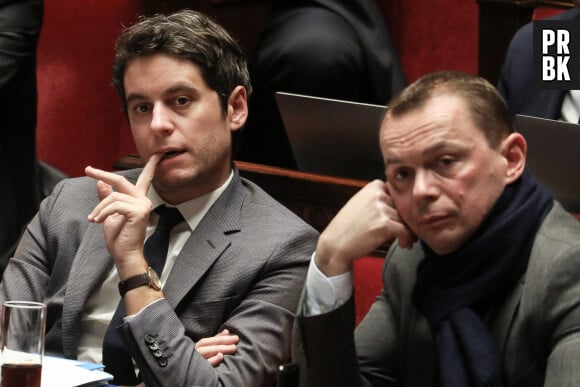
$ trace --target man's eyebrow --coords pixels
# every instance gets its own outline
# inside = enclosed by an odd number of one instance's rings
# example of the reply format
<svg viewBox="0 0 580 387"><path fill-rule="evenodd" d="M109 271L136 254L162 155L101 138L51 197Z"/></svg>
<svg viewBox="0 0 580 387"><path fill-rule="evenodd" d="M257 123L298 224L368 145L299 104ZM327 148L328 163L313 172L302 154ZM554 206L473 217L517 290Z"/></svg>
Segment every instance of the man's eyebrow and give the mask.
<svg viewBox="0 0 580 387"><path fill-rule="evenodd" d="M178 93L199 94L198 89L185 84L179 83L165 90L163 93L164 96L171 95ZM147 96L143 94L139 93L131 93L126 97L127 104L136 100L146 100Z"/></svg>
<svg viewBox="0 0 580 387"><path fill-rule="evenodd" d="M138 100L145 100L146 98L146 96L142 94L136 93L132 93L128 95L126 99L127 104L129 104L131 102Z"/></svg>
<svg viewBox="0 0 580 387"><path fill-rule="evenodd" d="M440 141L429 146L421 152L422 156L426 156L435 153L437 153L445 149L450 148L457 148L457 144L456 144L452 141L444 140L446 141Z"/></svg>
<svg viewBox="0 0 580 387"><path fill-rule="evenodd" d="M176 84L168 89L162 94L166 95L175 94L175 93L184 92L191 94L193 93L195 94L199 94L199 93L198 89L189 85L183 84Z"/></svg>
<svg viewBox="0 0 580 387"><path fill-rule="evenodd" d="M451 148L456 149L462 148L462 146L454 141L444 140L430 145L421 152L421 157L425 157L442 151L443 150ZM403 161L398 157L387 157L385 161L385 166L393 164L399 164Z"/></svg>
<svg viewBox="0 0 580 387"><path fill-rule="evenodd" d="M400 164L402 162L400 158L395 157L393 158L389 158L387 157L385 161L385 167L387 167L393 164Z"/></svg>

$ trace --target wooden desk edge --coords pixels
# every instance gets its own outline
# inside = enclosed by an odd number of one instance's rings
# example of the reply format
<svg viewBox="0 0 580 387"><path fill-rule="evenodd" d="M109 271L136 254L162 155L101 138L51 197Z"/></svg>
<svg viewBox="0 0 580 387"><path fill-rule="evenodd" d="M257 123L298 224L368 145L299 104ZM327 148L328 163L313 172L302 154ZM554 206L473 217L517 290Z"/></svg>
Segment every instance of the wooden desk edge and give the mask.
<svg viewBox="0 0 580 387"><path fill-rule="evenodd" d="M242 161L233 161L241 171L284 177L306 181L342 186L347 186L360 189L369 182L362 180L344 178L324 175L305 172L278 167ZM134 168L140 168L145 165L138 155L128 155L120 159L116 160L113 166L114 170L124 170Z"/></svg>

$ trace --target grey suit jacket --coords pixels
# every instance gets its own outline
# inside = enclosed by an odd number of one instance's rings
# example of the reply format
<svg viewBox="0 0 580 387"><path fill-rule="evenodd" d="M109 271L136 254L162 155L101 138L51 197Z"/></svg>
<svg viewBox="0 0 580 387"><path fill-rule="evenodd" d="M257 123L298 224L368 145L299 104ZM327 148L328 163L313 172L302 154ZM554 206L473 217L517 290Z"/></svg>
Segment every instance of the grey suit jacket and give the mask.
<svg viewBox="0 0 580 387"><path fill-rule="evenodd" d="M207 213L178 256L163 290L166 298L151 305L120 328L147 386L212 386L216 385L247 386L272 385L278 365L288 361L290 356L290 331L310 256L315 247L317 232L254 184L240 177L236 169L234 179ZM81 334L80 325L84 304L112 267L113 263L104 242L102 225L89 223L86 216L98 202L95 180L83 177L62 181L41 205L40 210L28 227L22 240L6 270L1 284L0 301L8 299L34 300L46 303L48 308L46 351L72 358L76 357ZM214 369L194 348L197 339L214 335L225 328L240 336L237 352ZM158 343L168 364L158 363L148 344L152 338ZM122 173L131 181L135 181L140 171L134 170Z"/></svg>
<svg viewBox="0 0 580 387"><path fill-rule="evenodd" d="M384 288L364 319L354 331L354 305L352 299L340 308L327 314L305 318L300 312L295 324L293 356L300 365L302 385L315 386L437 386L437 363L435 347L426 319L414 306L411 296L416 277L416 268L424 254L417 243L413 250L404 250L395 245L388 253L383 271ZM533 246L527 271L513 290L484 320L503 354L507 385L524 387L545 386L563 387L580 385L580 223L556 203L539 230Z"/></svg>

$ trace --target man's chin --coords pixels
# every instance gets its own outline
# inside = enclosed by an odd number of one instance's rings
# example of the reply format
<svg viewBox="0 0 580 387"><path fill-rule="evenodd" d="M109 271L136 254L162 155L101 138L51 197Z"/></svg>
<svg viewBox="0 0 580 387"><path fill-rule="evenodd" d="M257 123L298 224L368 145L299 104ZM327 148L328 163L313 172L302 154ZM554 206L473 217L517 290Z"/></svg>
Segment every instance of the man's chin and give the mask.
<svg viewBox="0 0 580 387"><path fill-rule="evenodd" d="M429 236L425 238L419 238L425 243L436 253L439 255L444 255L449 254L459 249L462 245L462 241L459 241L457 237L453 237L448 235L440 235L435 237L433 236Z"/></svg>
<svg viewBox="0 0 580 387"><path fill-rule="evenodd" d="M172 191L182 189L186 187L190 186L195 179L191 174L179 173L175 173L178 171L171 171L171 173L161 175L157 173L153 181L153 184L157 191Z"/></svg>

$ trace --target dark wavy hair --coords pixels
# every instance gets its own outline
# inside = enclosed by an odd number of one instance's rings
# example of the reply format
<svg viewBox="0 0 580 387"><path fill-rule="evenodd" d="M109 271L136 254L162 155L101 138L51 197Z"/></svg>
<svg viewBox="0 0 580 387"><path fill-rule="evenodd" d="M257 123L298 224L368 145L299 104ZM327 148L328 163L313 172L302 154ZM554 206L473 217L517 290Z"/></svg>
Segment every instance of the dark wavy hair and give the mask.
<svg viewBox="0 0 580 387"><path fill-rule="evenodd" d="M249 97L252 90L246 60L240 47L227 31L204 14L190 10L183 10L167 15L158 14L150 17L143 17L135 24L125 29L116 42L112 78L112 82L121 97L124 108L127 112L126 95L124 87L124 77L127 66L133 59L150 56L156 54L165 54L190 61L199 67L202 77L209 87L218 93L224 115L226 114L227 100L234 88L239 85L244 86Z"/></svg>

